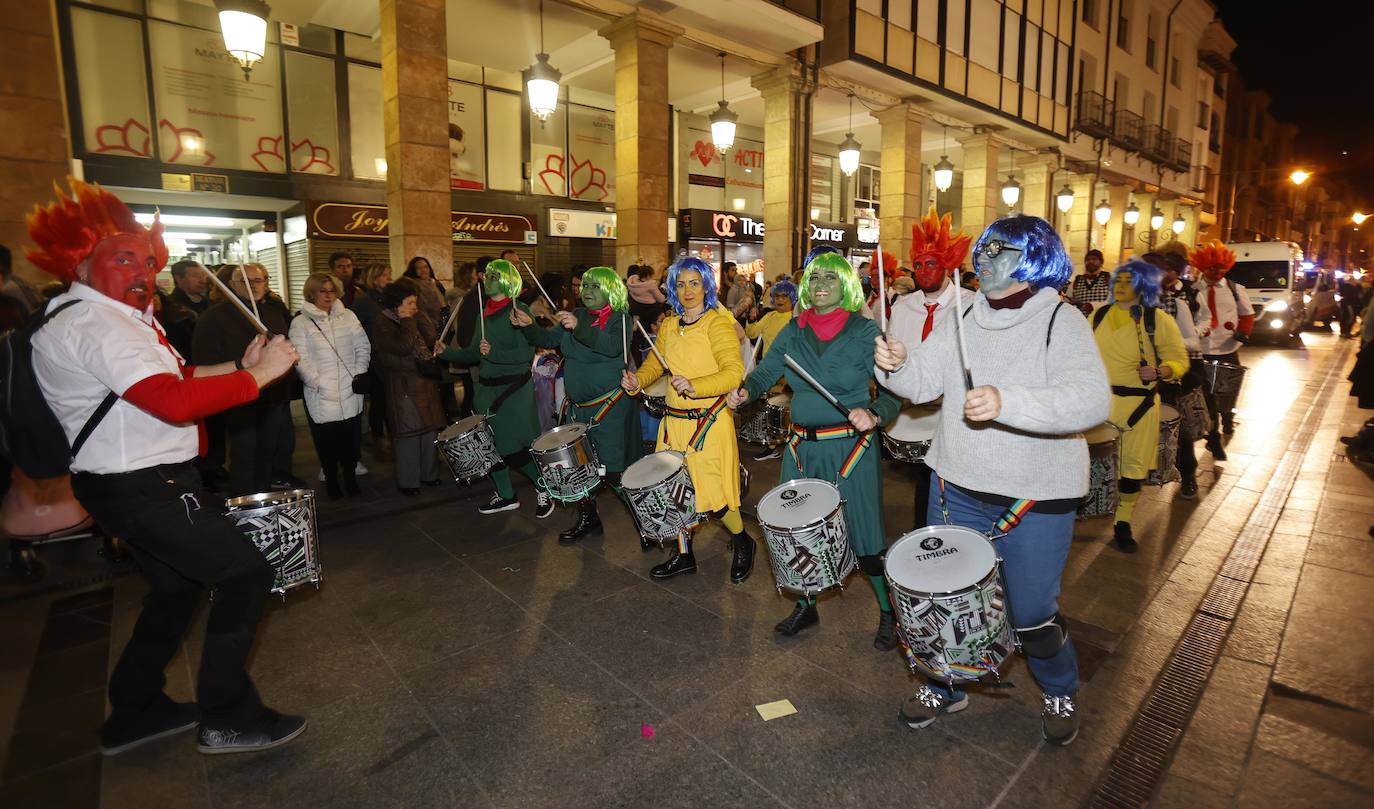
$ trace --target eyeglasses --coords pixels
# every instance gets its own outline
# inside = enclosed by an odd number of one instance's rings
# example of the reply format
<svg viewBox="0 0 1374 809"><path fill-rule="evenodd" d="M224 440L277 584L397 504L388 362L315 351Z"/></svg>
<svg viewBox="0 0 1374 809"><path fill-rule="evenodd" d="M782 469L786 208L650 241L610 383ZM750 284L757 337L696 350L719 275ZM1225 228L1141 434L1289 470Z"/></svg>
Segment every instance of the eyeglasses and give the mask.
<svg viewBox="0 0 1374 809"><path fill-rule="evenodd" d="M1005 241L997 239L992 239L985 242L981 247L979 252L988 258L994 258L1004 251L1017 252L1022 252L1022 249L1011 246Z"/></svg>

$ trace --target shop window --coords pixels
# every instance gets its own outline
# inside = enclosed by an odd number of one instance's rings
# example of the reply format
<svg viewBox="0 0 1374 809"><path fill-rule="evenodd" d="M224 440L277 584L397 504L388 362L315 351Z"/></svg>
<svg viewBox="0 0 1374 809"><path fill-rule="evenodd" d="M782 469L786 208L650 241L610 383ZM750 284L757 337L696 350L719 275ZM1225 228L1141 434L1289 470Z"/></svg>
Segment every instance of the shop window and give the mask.
<svg viewBox="0 0 1374 809"><path fill-rule="evenodd" d="M479 85L458 81L450 81L448 88L448 144L450 159L450 185L452 189L481 190L486 189L485 152L485 131L483 96L483 88Z"/></svg>
<svg viewBox="0 0 1374 809"><path fill-rule="evenodd" d="M132 14L142 15L144 12L144 4L143 0L82 0L86 3L126 12Z"/></svg>
<svg viewBox="0 0 1374 809"><path fill-rule="evenodd" d="M810 212L812 220L827 221L835 221L837 202L835 192L837 186L835 179L837 160L832 156L812 153L811 160Z"/></svg>
<svg viewBox="0 0 1374 809"><path fill-rule="evenodd" d="M555 112L542 122L529 112L531 177L531 190L536 195L567 196L565 154L567 115L568 104L560 100Z"/></svg>
<svg viewBox="0 0 1374 809"><path fill-rule="evenodd" d="M344 33L344 47L345 55L351 59L380 63L382 56L380 38L374 38L351 33Z"/></svg>
<svg viewBox="0 0 1374 809"><path fill-rule="evenodd" d="M613 112L579 105L569 105L569 148L565 171L569 196L574 199L609 204L615 202L615 116Z"/></svg>
<svg viewBox="0 0 1374 809"><path fill-rule="evenodd" d="M329 175L339 175L339 152L334 59L288 51L286 57L287 83L289 103L290 163L292 172Z"/></svg>
<svg viewBox="0 0 1374 809"><path fill-rule="evenodd" d="M880 167L861 163L854 175L854 188L853 197L855 211L871 210L877 215L881 193L881 172Z"/></svg>
<svg viewBox="0 0 1374 809"><path fill-rule="evenodd" d="M221 32L151 21L149 26L159 149L164 162L195 166L277 173L286 171L287 157L282 130L279 47L269 44L262 60L255 66L247 81L237 62L224 50Z"/></svg>
<svg viewBox="0 0 1374 809"><path fill-rule="evenodd" d="M497 90L486 89L487 163L487 177L488 187L493 190L518 192L523 191L521 143L519 135L522 117L526 114L526 108L522 105L521 96Z"/></svg>
<svg viewBox="0 0 1374 809"><path fill-rule="evenodd" d="M386 175L385 150L385 135L383 119L382 80L380 69L350 63L348 67L348 87L352 170L355 177L361 179L384 179Z"/></svg>
<svg viewBox="0 0 1374 809"><path fill-rule="evenodd" d="M999 69L1001 11L1002 7L996 0L973 0L970 7L969 30L969 58L974 63L995 71Z"/></svg>
<svg viewBox="0 0 1374 809"><path fill-rule="evenodd" d="M297 27L297 35L299 43L298 47L302 49L322 53L334 54L336 50L335 31L329 28L311 24ZM271 22L268 27L272 27Z"/></svg>
<svg viewBox="0 0 1374 809"><path fill-rule="evenodd" d="M146 79L141 60L131 61L128 54L143 52L143 38L141 24L135 20L74 7L71 11L72 36L75 53L85 151L90 154L106 154L147 159L153 156L152 128L149 122L149 109Z"/></svg>

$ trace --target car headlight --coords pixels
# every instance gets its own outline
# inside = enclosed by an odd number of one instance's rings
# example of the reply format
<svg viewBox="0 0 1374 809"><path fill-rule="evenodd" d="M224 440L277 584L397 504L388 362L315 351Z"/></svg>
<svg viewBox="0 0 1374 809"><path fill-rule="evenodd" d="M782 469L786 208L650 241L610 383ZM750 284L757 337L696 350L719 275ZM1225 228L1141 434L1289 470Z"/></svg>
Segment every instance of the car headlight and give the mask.
<svg viewBox="0 0 1374 809"><path fill-rule="evenodd" d="M1310 304L1312 299L1311 295L1304 293L1303 298L1304 304Z"/></svg>
<svg viewBox="0 0 1374 809"><path fill-rule="evenodd" d="M1278 329L1282 328L1284 325L1284 321L1281 319L1272 319L1270 323L1271 328Z"/></svg>
<svg viewBox="0 0 1374 809"><path fill-rule="evenodd" d="M1281 312L1289 310L1289 305L1287 301L1283 299L1277 299L1270 302L1265 306L1264 311L1271 312Z"/></svg>

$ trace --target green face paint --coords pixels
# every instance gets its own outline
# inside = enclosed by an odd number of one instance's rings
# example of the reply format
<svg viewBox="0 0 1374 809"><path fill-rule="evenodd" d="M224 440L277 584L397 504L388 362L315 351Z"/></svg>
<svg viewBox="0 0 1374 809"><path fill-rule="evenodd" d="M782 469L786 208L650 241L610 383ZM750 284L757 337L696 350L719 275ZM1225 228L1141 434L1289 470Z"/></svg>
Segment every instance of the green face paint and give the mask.
<svg viewBox="0 0 1374 809"><path fill-rule="evenodd" d="M483 284L483 290L490 298L505 298L504 292L500 285L497 274L493 273L488 273L484 275Z"/></svg>
<svg viewBox="0 0 1374 809"><path fill-rule="evenodd" d="M597 281L584 279L580 289L580 299L584 307L589 310L598 310L609 304L609 296Z"/></svg>
<svg viewBox="0 0 1374 809"><path fill-rule="evenodd" d="M809 294L813 308L818 314L827 314L833 311L843 303L843 287L839 274L833 269L817 267L813 266L808 280Z"/></svg>

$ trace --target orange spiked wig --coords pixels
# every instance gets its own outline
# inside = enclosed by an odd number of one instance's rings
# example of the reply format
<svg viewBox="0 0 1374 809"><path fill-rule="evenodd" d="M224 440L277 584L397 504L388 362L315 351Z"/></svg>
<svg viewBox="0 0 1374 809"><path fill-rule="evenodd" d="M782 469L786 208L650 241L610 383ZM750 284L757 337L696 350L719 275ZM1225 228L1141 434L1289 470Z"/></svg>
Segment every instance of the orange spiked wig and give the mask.
<svg viewBox="0 0 1374 809"><path fill-rule="evenodd" d="M1218 240L1213 240L1206 245L1190 252L1188 256L1189 262L1192 266L1200 271L1218 270L1223 274L1231 269L1237 258L1235 253Z"/></svg>
<svg viewBox="0 0 1374 809"><path fill-rule="evenodd" d="M952 216L948 212L942 217L938 215L936 208L932 205L927 214L920 222L912 226L912 235L911 260L914 266L921 266L924 256L935 255L943 269L950 270L961 266L968 254L972 242L971 238L961 229L957 235L952 234Z"/></svg>
<svg viewBox="0 0 1374 809"><path fill-rule="evenodd" d="M152 228L146 228L137 221L132 211L115 195L96 184L91 184L69 177L68 181L72 194L70 198L54 183L57 200L46 208L38 205L25 217L30 237L36 246L25 250L29 261L41 269L63 280L74 281L77 267L90 256L100 242L112 236L123 234L147 237L150 241L160 268L166 264L168 252L162 238L163 226L156 216Z"/></svg>

